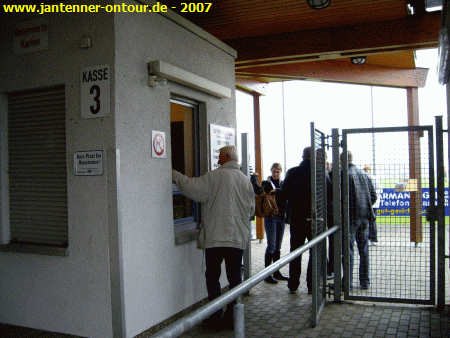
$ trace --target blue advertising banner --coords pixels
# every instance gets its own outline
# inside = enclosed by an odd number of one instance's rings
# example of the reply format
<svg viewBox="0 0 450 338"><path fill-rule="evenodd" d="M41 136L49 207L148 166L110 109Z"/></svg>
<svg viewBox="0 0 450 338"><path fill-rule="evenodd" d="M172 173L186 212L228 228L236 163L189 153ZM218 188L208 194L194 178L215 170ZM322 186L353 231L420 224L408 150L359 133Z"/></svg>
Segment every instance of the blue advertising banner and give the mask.
<svg viewBox="0 0 450 338"><path fill-rule="evenodd" d="M379 209L377 209L377 216L410 216L410 197L411 193L408 191L398 191L393 188L385 188L379 193L378 197L380 201ZM430 199L429 188L422 188L422 209L424 212L430 204ZM448 202L449 198L449 189L445 187L445 215L450 217L450 210Z"/></svg>

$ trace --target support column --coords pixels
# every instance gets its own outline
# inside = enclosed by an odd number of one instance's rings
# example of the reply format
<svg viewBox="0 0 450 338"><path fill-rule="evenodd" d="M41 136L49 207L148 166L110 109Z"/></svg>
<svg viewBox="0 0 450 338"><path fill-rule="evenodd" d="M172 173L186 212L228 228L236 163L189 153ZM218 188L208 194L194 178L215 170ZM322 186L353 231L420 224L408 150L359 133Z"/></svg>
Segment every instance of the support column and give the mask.
<svg viewBox="0 0 450 338"><path fill-rule="evenodd" d="M260 111L260 94L256 93L253 93L254 117L254 125L255 147L255 172L259 174L262 181L262 164L261 141L261 134ZM256 217L256 238L261 241L264 237L264 223L263 225L264 220L260 217Z"/></svg>
<svg viewBox="0 0 450 338"><path fill-rule="evenodd" d="M447 157L448 164L447 171L448 169L447 177L450 178L450 83L446 83L446 92L447 112L447 137L448 147L447 152L448 150ZM449 259L448 263L450 269L450 242L449 240L447 256L448 255L447 259ZM450 230L449 228L448 238L450 239ZM450 186L448 182L446 188L450 188ZM446 287L450 288L450 284Z"/></svg>
<svg viewBox="0 0 450 338"><path fill-rule="evenodd" d="M422 201L421 178L420 138L421 136L419 131L410 131L408 136L409 168L409 180L417 182L417 190L410 192L410 241L416 244L421 243L423 239L422 212ZM419 126L418 88L412 87L406 89L407 93L408 126Z"/></svg>

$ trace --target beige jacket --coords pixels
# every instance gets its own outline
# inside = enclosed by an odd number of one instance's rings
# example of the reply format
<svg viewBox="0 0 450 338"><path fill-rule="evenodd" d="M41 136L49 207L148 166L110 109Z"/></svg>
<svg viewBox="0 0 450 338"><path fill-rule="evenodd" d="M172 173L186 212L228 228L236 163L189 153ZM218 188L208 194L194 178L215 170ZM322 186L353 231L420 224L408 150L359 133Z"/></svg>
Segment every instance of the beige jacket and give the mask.
<svg viewBox="0 0 450 338"><path fill-rule="evenodd" d="M183 194L195 201L202 203L202 221L205 231L205 248L220 247L230 247L246 249L250 236L250 219L254 213L255 204L255 197L253 189L249 179L240 170L239 164L235 161L229 161L217 169L209 172L202 176L190 178L174 170L173 169L172 176L173 180L177 185Z"/></svg>

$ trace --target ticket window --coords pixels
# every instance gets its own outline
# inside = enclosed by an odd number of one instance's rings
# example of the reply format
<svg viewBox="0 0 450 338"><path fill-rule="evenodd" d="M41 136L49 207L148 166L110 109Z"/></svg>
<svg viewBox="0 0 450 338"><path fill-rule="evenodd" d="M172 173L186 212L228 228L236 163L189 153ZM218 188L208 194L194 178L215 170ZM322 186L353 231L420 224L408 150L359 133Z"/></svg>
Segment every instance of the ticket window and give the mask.
<svg viewBox="0 0 450 338"><path fill-rule="evenodd" d="M171 100L170 104L171 110L170 118L171 124L171 132L172 168L190 177L199 175L199 150L198 115L198 107L194 104L176 100ZM195 229L199 220L199 204L186 197L180 192L175 184L172 185L173 199L173 213L175 230L182 231Z"/></svg>

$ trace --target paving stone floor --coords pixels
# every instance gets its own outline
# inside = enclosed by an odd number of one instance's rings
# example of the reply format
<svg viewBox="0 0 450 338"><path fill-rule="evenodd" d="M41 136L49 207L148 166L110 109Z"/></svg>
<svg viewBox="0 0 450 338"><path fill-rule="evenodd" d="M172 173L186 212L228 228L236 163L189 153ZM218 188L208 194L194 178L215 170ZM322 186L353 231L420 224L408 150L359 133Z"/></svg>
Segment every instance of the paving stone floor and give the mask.
<svg viewBox="0 0 450 338"><path fill-rule="evenodd" d="M289 294L287 289L286 282L280 282L276 285L261 283L253 288L249 296L244 298L246 327L246 338L261 337L273 338L304 337L393 337L450 337L450 307L439 313L433 307L420 306L345 302L338 304L328 302L324 309L318 326L311 329L311 296L307 294L305 278L303 273L299 290L297 294ZM19 337L36 338L68 338L76 336L65 335L3 325L0 325L0 338L15 338ZM185 338L197 337L202 338L233 338L233 331L211 332L199 326L181 336ZM252 272L255 273L263 268L264 260L265 241L261 242L253 240L252 245ZM282 256L289 251L289 228L287 227L282 250ZM302 271L306 271L308 255L306 252L303 256ZM287 266L280 271L287 276ZM144 333L138 336L142 338L151 336ZM378 248L370 250L381 250Z"/></svg>
<svg viewBox="0 0 450 338"><path fill-rule="evenodd" d="M246 329L246 337L268 337L272 338L303 337L406 337L450 337L450 317L449 308L440 313L431 307L421 306L382 304L355 302L344 302L340 304L334 304L330 298L322 313L319 325L315 328L311 328L311 316L312 298L307 293L305 275L302 275L299 292L294 295L288 293L286 282L280 282L276 285L261 283L252 290L249 296L244 298ZM261 242L253 240L252 245L252 274L262 269L264 265L264 251L266 246L265 241ZM199 326L182 336L186 338L197 337L201 338L218 337L228 338L233 336L233 331L213 332ZM282 255L289 252L289 230L287 226L282 249ZM306 266L309 254L305 253L302 259L302 271L306 271ZM288 275L286 266L281 273ZM380 250L380 246L372 249L370 250Z"/></svg>

